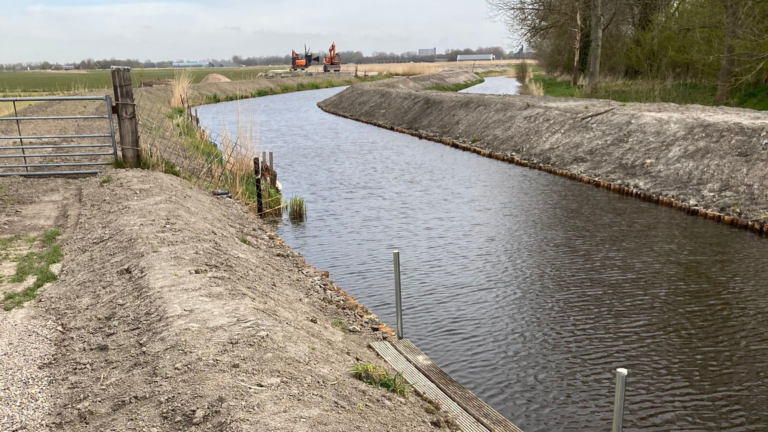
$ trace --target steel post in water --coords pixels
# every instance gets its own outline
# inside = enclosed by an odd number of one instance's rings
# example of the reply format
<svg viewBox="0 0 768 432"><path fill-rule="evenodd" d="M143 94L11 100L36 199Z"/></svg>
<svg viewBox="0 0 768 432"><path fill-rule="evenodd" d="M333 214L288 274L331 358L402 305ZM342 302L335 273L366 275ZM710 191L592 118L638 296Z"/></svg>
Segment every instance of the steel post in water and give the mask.
<svg viewBox="0 0 768 432"><path fill-rule="evenodd" d="M625 395L626 378L628 373L627 369L621 368L616 370L616 384L614 408L614 415L612 432L622 432L623 426L624 405Z"/></svg>
<svg viewBox="0 0 768 432"><path fill-rule="evenodd" d="M403 326L402 315L401 292L400 267L399 251L393 251L394 266L395 288L396 315L397 327L397 339L403 339Z"/></svg>

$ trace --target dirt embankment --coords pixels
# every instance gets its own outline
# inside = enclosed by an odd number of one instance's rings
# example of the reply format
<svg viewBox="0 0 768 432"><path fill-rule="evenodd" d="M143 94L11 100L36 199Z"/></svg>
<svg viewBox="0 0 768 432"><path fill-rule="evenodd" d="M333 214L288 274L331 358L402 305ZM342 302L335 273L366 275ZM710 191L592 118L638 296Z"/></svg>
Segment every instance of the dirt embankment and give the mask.
<svg viewBox="0 0 768 432"><path fill-rule="evenodd" d="M283 87L296 87L303 84L318 83L328 84L328 86L344 86L358 81L350 75L310 75L298 77L280 77L224 82L209 82L191 85L189 89L189 97L191 105L198 105L203 103L206 97L216 95L223 100L228 96L247 95L263 90L270 90L279 91ZM171 98L171 85L165 85L135 89L135 97L139 104L160 104L167 105ZM139 112L143 111L139 106Z"/></svg>
<svg viewBox="0 0 768 432"><path fill-rule="evenodd" d="M691 211L703 207L719 214L711 217L726 221L725 214L745 220L768 220L768 113L736 108L627 103L608 101L542 97L481 95L423 91L447 80L472 80L465 72L451 72L417 79L402 78L388 82L356 85L319 104L321 108L329 112L386 127L400 128L415 135L440 141L458 143L461 148L474 148L478 153L506 160L524 159L526 166L546 167L548 171L584 181L599 180L613 189L632 196L649 196L651 200Z"/></svg>
<svg viewBox="0 0 768 432"><path fill-rule="evenodd" d="M59 280L41 292L38 300L10 314L30 314L36 319L54 323L52 360L41 367L45 374L38 399L46 401L24 424L30 425L44 414L53 431L252 431L433 430L427 404L414 395L406 400L352 378L349 371L358 361L386 365L366 346L383 335L371 329L376 320L321 272L305 264L302 257L283 244L271 228L230 199L214 197L180 179L160 173L137 170L120 170L103 177L74 180L0 179L8 195L28 196L18 214L12 211L6 230L25 231L21 216L42 209L62 228L63 266ZM42 192L47 185L70 198L51 208L43 207L28 192ZM20 372L4 369L5 364L24 364L24 355L3 347L0 377ZM21 399L14 403L24 408L29 403Z"/></svg>

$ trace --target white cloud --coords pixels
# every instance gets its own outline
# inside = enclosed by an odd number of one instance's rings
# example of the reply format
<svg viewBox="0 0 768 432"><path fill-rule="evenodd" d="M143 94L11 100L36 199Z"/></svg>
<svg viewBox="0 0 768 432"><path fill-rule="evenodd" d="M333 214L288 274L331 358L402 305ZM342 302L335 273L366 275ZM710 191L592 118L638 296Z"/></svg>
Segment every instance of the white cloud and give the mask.
<svg viewBox="0 0 768 432"><path fill-rule="evenodd" d="M251 1L231 0L212 2L166 0L153 2L115 2L87 0L49 1L23 7L6 0L0 0L2 31L0 38L0 63L44 60L62 62L91 58L185 59L228 58L235 54L246 56L285 54L306 44L316 50L326 49L333 41L342 50L401 52L436 46L441 53L444 49L499 45L505 44L504 26L488 20L485 0L392 0L385 2L314 0Z"/></svg>

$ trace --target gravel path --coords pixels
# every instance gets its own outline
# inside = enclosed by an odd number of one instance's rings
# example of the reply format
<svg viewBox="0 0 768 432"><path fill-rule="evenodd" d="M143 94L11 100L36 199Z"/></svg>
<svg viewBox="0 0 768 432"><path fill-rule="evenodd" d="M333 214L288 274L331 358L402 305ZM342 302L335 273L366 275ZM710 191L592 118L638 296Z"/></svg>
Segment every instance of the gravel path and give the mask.
<svg viewBox="0 0 768 432"><path fill-rule="evenodd" d="M53 345L55 326L52 322L29 317L26 310L16 313L0 313L0 432L28 431L43 432L48 430L44 419L49 414L48 389L51 381L49 374L41 367L50 361L54 349Z"/></svg>

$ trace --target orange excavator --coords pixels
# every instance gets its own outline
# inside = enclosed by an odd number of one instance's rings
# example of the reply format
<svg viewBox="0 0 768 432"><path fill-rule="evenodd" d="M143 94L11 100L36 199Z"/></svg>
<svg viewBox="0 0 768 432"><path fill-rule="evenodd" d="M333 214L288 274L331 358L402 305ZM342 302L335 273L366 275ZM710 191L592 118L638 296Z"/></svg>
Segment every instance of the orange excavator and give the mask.
<svg viewBox="0 0 768 432"><path fill-rule="evenodd" d="M329 57L324 58L323 72L341 72L341 64L340 57L338 54L337 55L335 41L329 49Z"/></svg>
<svg viewBox="0 0 768 432"><path fill-rule="evenodd" d="M299 54L292 50L291 61L291 71L304 70L309 67L312 63L314 61L319 63L319 56L315 57L312 57L310 50L307 49L305 44L305 52L303 58L299 56Z"/></svg>

